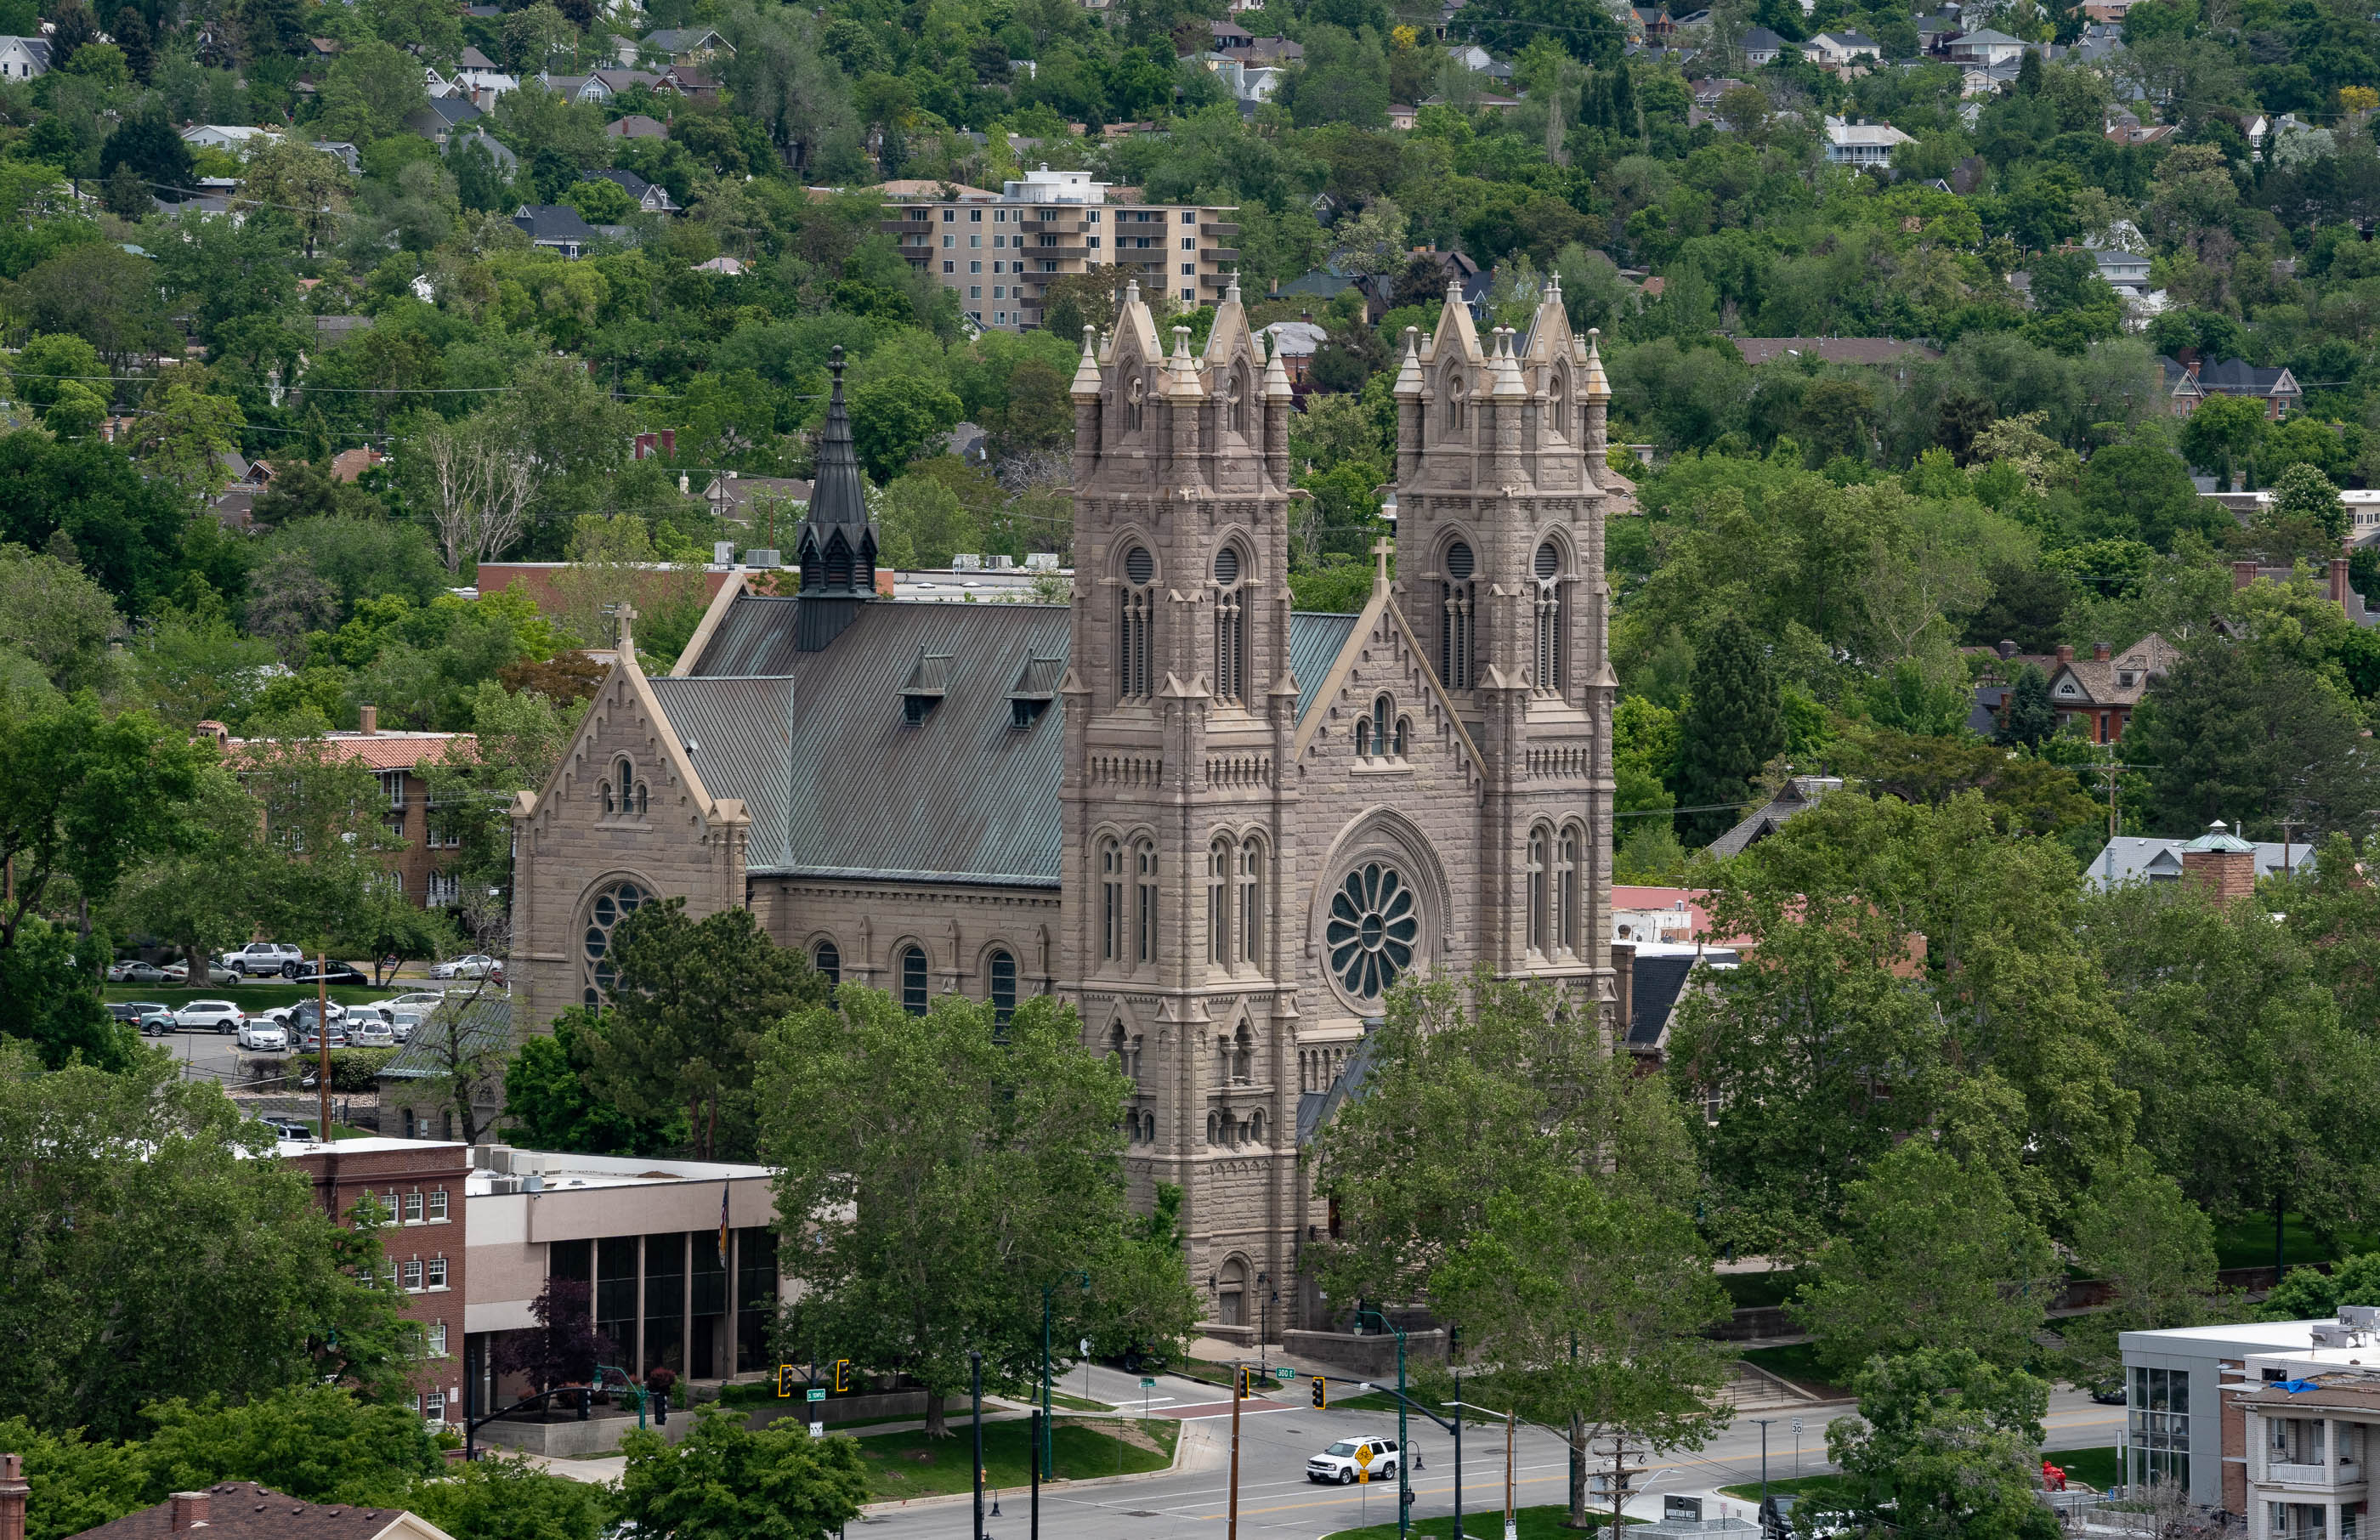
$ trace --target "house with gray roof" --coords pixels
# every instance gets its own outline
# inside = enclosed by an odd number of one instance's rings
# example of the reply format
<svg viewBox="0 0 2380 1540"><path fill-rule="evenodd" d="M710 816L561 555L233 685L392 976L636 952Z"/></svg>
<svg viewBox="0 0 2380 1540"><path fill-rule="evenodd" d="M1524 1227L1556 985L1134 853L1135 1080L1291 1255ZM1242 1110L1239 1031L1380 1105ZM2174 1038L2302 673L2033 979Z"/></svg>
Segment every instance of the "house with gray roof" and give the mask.
<svg viewBox="0 0 2380 1540"><path fill-rule="evenodd" d="M2119 836L2107 842L2086 867L2085 885L2097 891L2131 882L2166 882L2181 880L2185 873L2184 855L2192 846L2204 841L2138 836ZM2311 843L2247 842L2234 839L2230 843L2252 853L2256 879L2308 874L2314 868L2315 850Z"/></svg>
<svg viewBox="0 0 2380 1540"><path fill-rule="evenodd" d="M569 205L523 205L517 209L512 222L528 235L534 246L558 251L566 258L575 259L603 235L603 231L587 223L577 209Z"/></svg>

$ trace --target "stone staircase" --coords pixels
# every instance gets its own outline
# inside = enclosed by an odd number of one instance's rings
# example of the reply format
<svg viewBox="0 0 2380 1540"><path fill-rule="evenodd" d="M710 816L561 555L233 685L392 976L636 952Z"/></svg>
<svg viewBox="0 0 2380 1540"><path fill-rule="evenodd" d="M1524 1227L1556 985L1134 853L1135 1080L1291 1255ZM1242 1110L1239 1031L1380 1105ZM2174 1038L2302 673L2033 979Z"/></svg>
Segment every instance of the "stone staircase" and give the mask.
<svg viewBox="0 0 2380 1540"><path fill-rule="evenodd" d="M1715 1400L1717 1404L1728 1406L1739 1413L1778 1410L1796 1410L1828 1404L1814 1392L1749 1362L1739 1360L1729 1381L1722 1387Z"/></svg>

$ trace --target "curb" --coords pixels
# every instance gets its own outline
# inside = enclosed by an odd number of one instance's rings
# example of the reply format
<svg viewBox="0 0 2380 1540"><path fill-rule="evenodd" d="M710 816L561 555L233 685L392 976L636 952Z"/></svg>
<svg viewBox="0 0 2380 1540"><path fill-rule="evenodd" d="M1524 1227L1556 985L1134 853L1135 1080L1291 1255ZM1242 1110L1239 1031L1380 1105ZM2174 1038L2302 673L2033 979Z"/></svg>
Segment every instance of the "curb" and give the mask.
<svg viewBox="0 0 2380 1540"><path fill-rule="evenodd" d="M1108 1485L1119 1485L1174 1474L1180 1470L1189 1439L1185 1424L1177 1423L1176 1446L1170 1464L1158 1469L1115 1475L1042 1483L1043 1491L1060 1490L1070 1493ZM908 1499L891 1500L864 1505L859 1513L862 1522L897 1513L953 1506L961 1502L973 1503L972 1490ZM1002 1487L1002 1494L1030 1489Z"/></svg>

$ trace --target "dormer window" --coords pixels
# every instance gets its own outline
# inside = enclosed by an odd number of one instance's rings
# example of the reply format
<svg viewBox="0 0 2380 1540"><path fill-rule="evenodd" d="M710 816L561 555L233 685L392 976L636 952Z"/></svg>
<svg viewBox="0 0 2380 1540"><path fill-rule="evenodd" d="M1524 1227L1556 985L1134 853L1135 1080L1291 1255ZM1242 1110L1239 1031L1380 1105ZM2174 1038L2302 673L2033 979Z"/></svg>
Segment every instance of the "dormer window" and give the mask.
<svg viewBox="0 0 2380 1540"><path fill-rule="evenodd" d="M921 648L916 666L902 689L905 725L914 727L922 723L947 691L951 654L929 655Z"/></svg>
<svg viewBox="0 0 2380 1540"><path fill-rule="evenodd" d="M1053 699L1063 668L1063 659L1030 657L1009 695L1012 710L1012 728L1018 730L1027 729L1039 720Z"/></svg>

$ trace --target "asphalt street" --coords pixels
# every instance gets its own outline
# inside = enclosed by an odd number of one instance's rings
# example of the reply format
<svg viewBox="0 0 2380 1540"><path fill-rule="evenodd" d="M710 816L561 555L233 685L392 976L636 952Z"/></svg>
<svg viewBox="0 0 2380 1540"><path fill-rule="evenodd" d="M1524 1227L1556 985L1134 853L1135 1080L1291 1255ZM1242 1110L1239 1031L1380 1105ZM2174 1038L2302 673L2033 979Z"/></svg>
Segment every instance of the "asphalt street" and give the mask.
<svg viewBox="0 0 2380 1540"><path fill-rule="evenodd" d="M1175 1470L1160 1474L1043 1488L1041 1533L1063 1540L1160 1540L1172 1535L1215 1535L1228 1525L1231 1407L1212 1388L1166 1376L1148 1393L1149 1415L1181 1417L1185 1449ZM1305 1461L1334 1439L1354 1435L1396 1433L1394 1413L1312 1410L1302 1379L1285 1389L1296 1401L1245 1402L1241 1421L1240 1528L1250 1536L1311 1537L1395 1519L1395 1484L1365 1487L1321 1486L1304 1479ZM1741 1418L1702 1451L1681 1451L1652 1461L1627 1509L1633 1514L1658 1518L1667 1494L1705 1494L1705 1517L1753 1517L1754 1503L1715 1497L1716 1487L1761 1479L1761 1428ZM1505 1478L1502 1431L1471 1425L1465 1426L1462 1486L1466 1534L1499 1537ZM1767 1463L1772 1479L1825 1472L1825 1425L1852 1408L1838 1404L1802 1411L1798 1460L1792 1412L1749 1413L1769 1419ZM1523 1429L1513 1441L1514 1501L1524 1508L1566 1500L1568 1462L1564 1447L1551 1435ZM1416 1519L1451 1512L1456 1491L1451 1436L1413 1417L1408 1435L1420 1461L1413 1475ZM879 1540L968 1540L969 1501L963 1498L878 1513L862 1522ZM2054 1395L2047 1422L2049 1449L2112 1445L2123 1409L2095 1405L2079 1392ZM990 1540L1030 1540L1026 1493L1002 1491L1001 1519L986 1521ZM1134 1377L1094 1366L1089 1395L1139 1413L1142 1391ZM1063 1388L1083 1394L1084 1371L1076 1369Z"/></svg>

